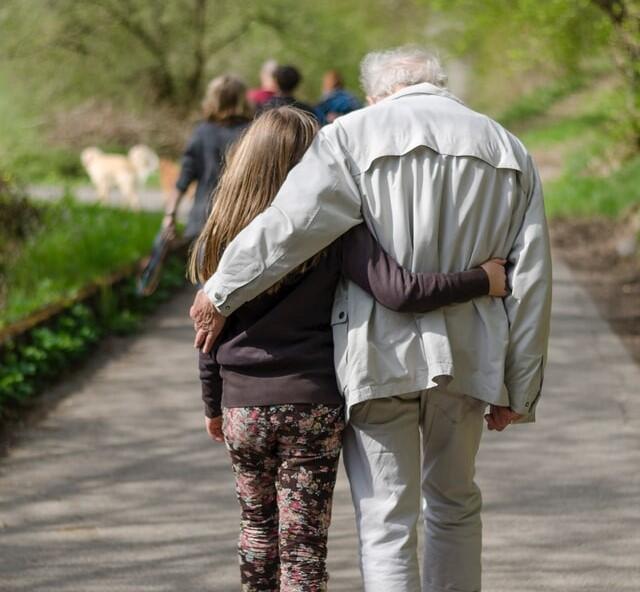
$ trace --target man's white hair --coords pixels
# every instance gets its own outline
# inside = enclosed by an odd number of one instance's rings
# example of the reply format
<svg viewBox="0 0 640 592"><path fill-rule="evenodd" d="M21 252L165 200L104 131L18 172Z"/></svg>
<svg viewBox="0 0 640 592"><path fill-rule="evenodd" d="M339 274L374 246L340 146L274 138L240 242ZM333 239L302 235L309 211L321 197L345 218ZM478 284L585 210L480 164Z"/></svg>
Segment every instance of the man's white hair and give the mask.
<svg viewBox="0 0 640 592"><path fill-rule="evenodd" d="M374 99L379 99L387 96L406 86L427 82L440 87L444 87L447 81L447 77L437 57L426 50L413 46L405 46L384 51L372 52L366 55L361 62L361 83L366 95Z"/></svg>

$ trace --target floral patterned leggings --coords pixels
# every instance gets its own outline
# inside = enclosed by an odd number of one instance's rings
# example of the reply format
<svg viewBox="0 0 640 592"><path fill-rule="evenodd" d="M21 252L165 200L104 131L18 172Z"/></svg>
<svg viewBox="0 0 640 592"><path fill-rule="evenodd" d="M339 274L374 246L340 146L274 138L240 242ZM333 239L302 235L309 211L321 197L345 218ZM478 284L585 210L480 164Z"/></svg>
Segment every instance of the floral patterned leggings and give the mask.
<svg viewBox="0 0 640 592"><path fill-rule="evenodd" d="M335 483L344 423L342 406L308 405L225 408L223 426L225 441L231 457L236 483L237 496L241 507L241 529L238 547L243 592L320 592L326 590L328 575L326 569L327 535L331 517L332 496Z"/></svg>

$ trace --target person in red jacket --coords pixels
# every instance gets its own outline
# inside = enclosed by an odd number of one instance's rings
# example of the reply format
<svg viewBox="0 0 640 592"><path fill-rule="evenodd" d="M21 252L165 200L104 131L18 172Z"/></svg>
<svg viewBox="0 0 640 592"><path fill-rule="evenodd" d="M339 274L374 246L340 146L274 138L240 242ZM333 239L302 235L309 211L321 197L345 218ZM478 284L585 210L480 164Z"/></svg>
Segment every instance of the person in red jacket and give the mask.
<svg viewBox="0 0 640 592"><path fill-rule="evenodd" d="M260 72L260 78L261 86L258 88L252 88L247 91L247 98L254 108L258 109L265 103L274 97L278 90L278 86L275 77L275 73L278 67L277 61L270 59L263 63Z"/></svg>

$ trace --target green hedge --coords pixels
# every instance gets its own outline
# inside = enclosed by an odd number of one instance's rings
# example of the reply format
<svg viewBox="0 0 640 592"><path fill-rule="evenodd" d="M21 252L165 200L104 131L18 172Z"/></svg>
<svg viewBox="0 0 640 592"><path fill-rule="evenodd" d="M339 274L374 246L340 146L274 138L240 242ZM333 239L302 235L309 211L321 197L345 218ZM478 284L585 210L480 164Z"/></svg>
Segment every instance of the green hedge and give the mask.
<svg viewBox="0 0 640 592"><path fill-rule="evenodd" d="M127 334L137 329L143 317L178 289L186 284L183 258L176 255L168 259L159 287L151 297L144 298L137 296L135 288L135 278L128 278L113 286L103 288L99 293L79 303L73 304L46 324L32 329L26 334L0 345L0 419L31 401L34 396L85 358L101 338L109 334Z"/></svg>

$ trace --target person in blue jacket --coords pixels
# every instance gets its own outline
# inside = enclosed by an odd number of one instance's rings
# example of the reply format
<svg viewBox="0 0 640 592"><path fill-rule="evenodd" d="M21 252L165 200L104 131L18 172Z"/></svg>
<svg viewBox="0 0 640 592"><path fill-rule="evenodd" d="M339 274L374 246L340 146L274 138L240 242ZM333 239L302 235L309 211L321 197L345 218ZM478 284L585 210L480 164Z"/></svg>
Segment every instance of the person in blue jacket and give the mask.
<svg viewBox="0 0 640 592"><path fill-rule="evenodd" d="M344 89L344 84L341 74L336 70L329 70L324 74L323 81L323 95L321 101L316 105L315 109L316 115L322 125L331 123L339 116L349 113L362 107L361 103L356 96Z"/></svg>

